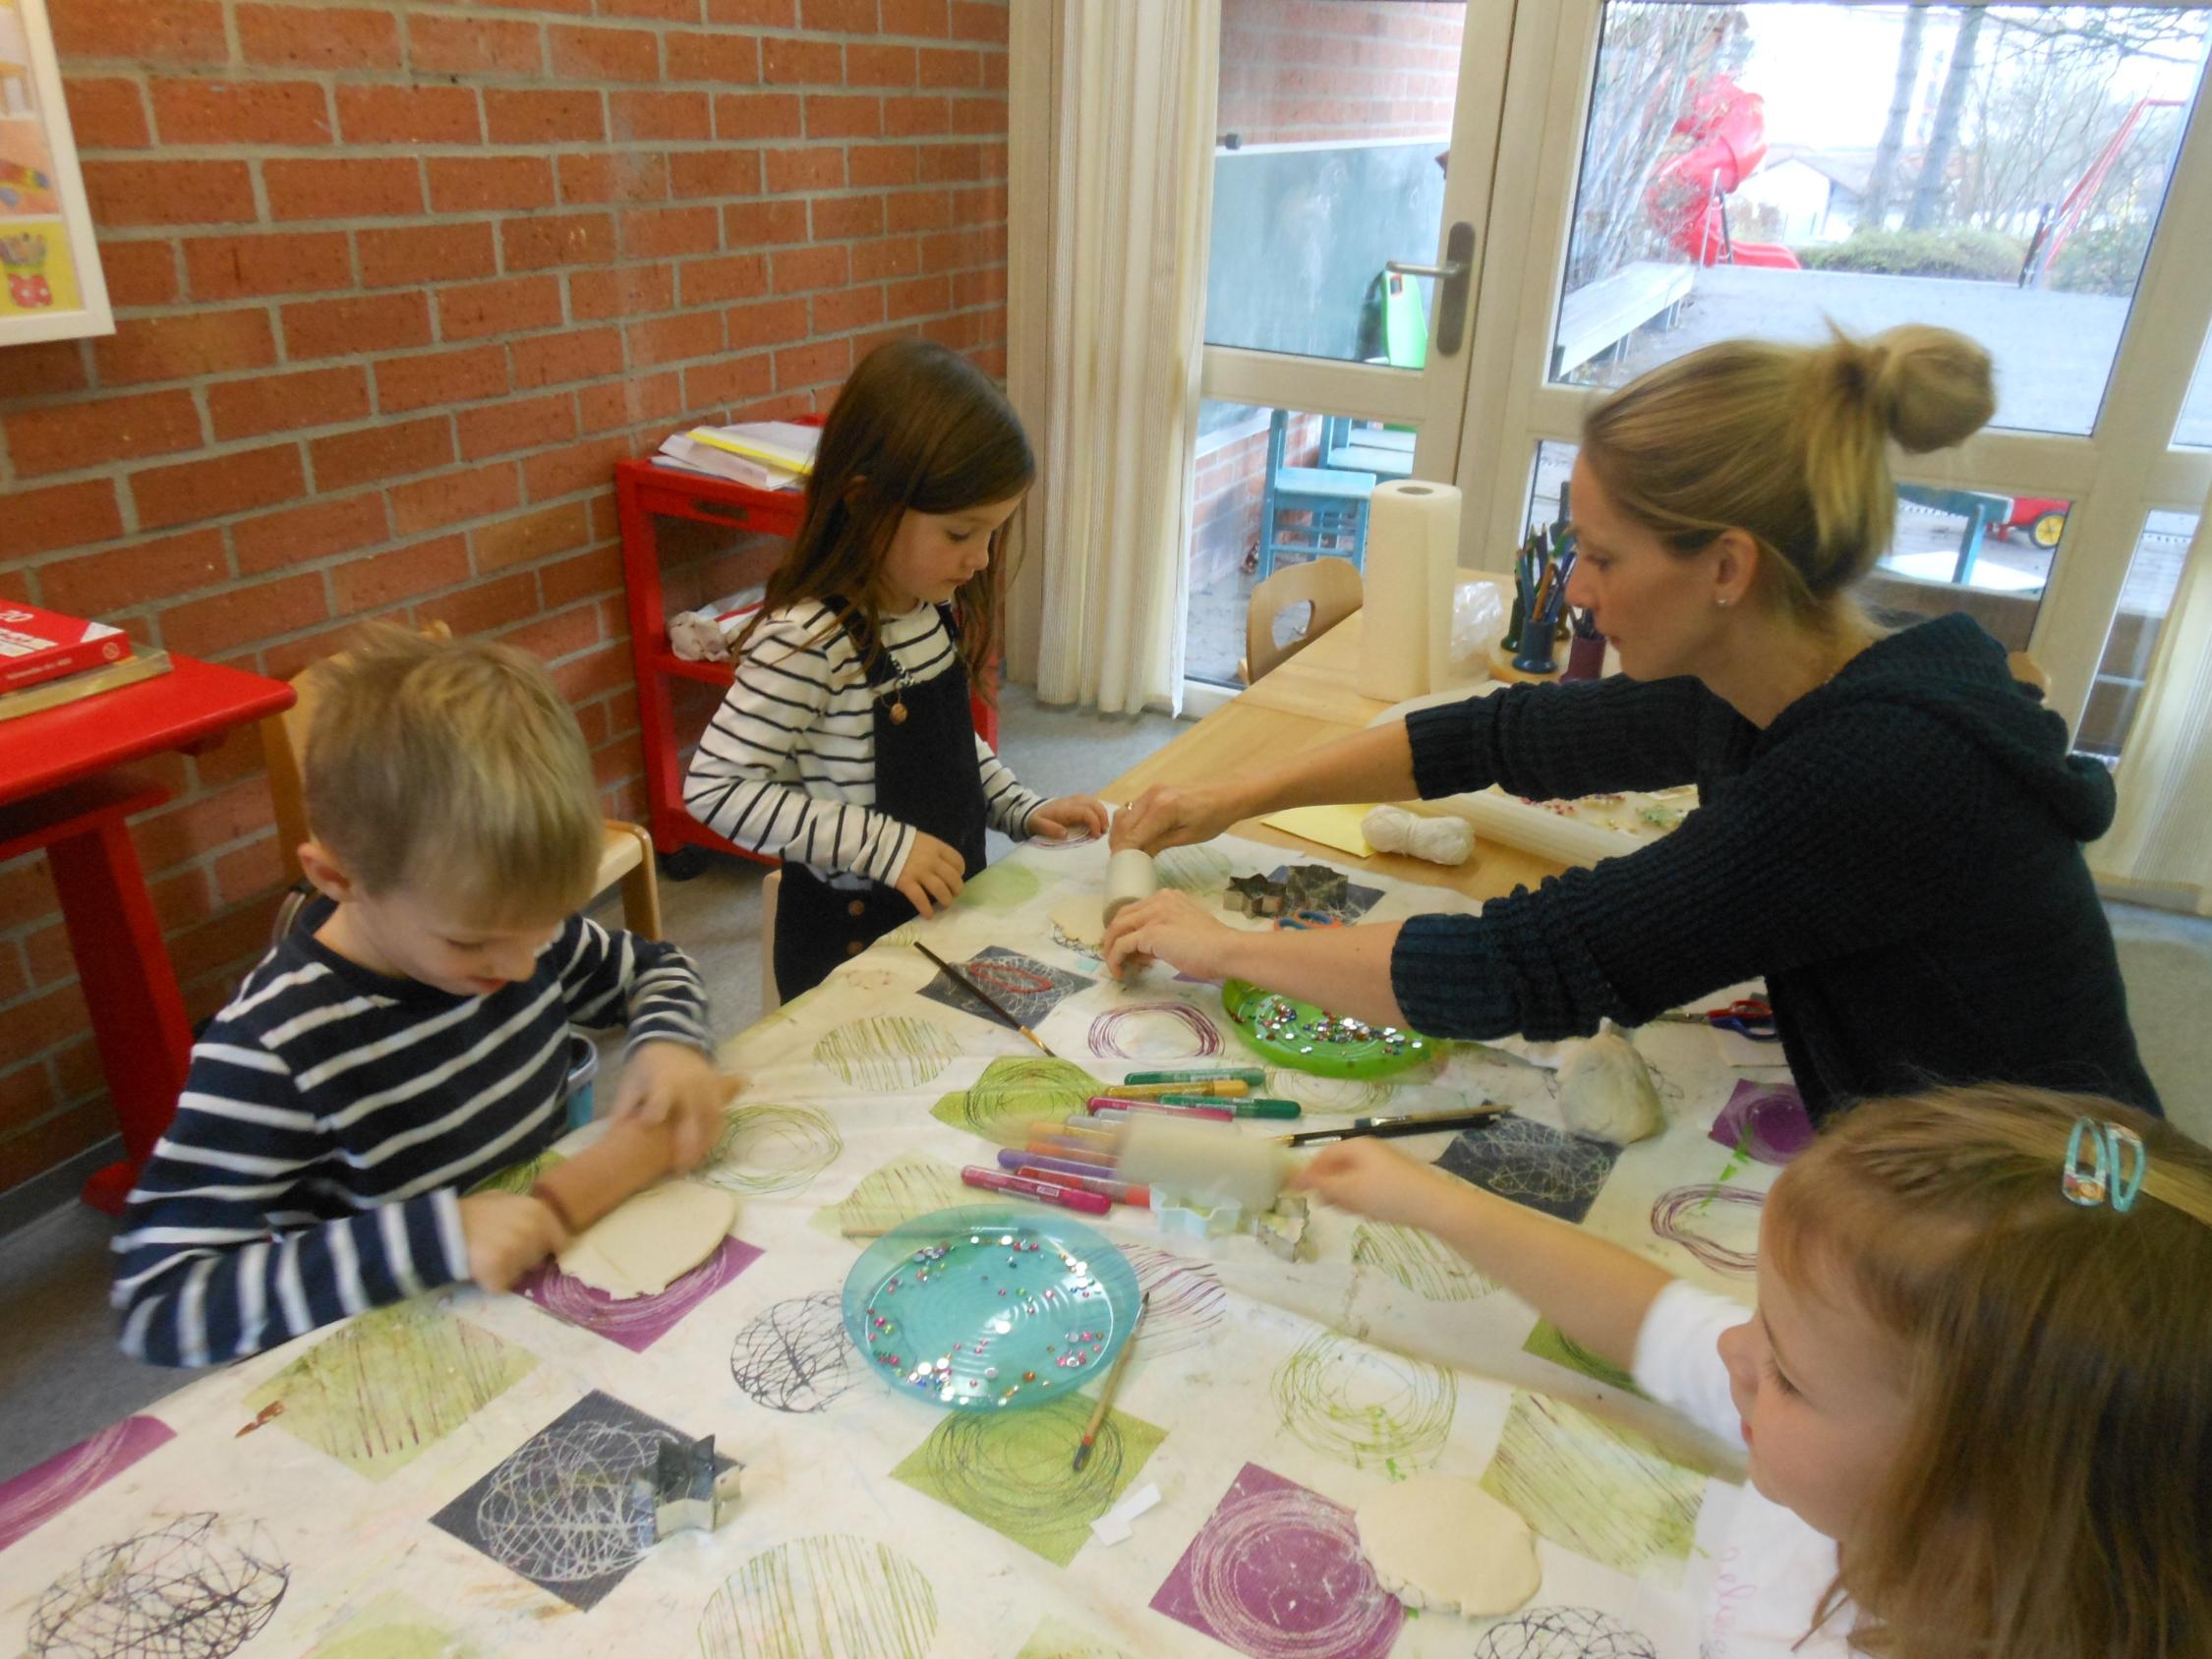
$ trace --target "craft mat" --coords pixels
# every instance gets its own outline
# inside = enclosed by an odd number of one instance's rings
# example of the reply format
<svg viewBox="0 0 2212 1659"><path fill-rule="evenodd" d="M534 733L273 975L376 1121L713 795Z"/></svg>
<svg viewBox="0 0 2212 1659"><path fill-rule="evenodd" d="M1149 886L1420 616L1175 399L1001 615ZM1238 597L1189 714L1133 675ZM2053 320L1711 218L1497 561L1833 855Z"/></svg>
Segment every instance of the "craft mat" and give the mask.
<svg viewBox="0 0 2212 1659"><path fill-rule="evenodd" d="M1430 1468L1484 1478L1539 1523L1543 1587L1503 1629L1428 1614L1397 1626L1392 1654L1583 1653L1539 1630L1612 1629L1610 1652L1694 1656L1702 1573L1738 1489L1700 1470L1725 1466L1651 1404L1542 1356L1564 1351L1529 1310L1423 1236L1316 1211L1317 1261L1283 1264L1251 1239L1165 1236L1146 1213L1119 1208L1102 1224L1153 1289L1153 1310L1119 1398L1109 1453L1078 1480L1037 1412L960 1420L870 1376L836 1328L837 1293L864 1242L842 1238L838 1221L979 1198L950 1183L961 1164L992 1164L996 1147L960 1126L986 1072L1031 1074L1043 1060L1018 1035L917 995L936 976L913 937L958 962L994 945L1094 982L1060 1001L1037 1029L1063 1058L1102 1083L1146 1066L1244 1058L1214 991L1155 967L1126 986L1055 940L1045 914L1073 893L1102 891L1106 846L1026 846L979 877L946 915L900 931L728 1046L725 1060L749 1079L708 1177L741 1193L735 1251L669 1324L608 1334L558 1320L537 1301L460 1288L318 1333L189 1385L151 1408L129 1437L0 1491L0 1539L17 1512L31 1530L0 1551L0 1651L153 1653L156 1640L99 1595L120 1561L176 1604L233 1611L166 1653L405 1653L883 1654L1220 1653L1228 1649L1164 1612L1203 1590L1263 1606L1271 1561L1217 1557L1232 1492L1303 1508L1302 1549L1375 1484ZM1666 1134L1608 1159L1532 1128L1533 1152L1461 1143L1454 1162L1699 1282L1749 1299L1749 1278L1704 1265L1748 1248L1772 1172L1706 1138L1734 1080L1702 1028L1655 1025L1638 1034L1673 1117ZM641 1557L609 1546L591 1472L646 1419L704 1435L743 1464L743 1500L718 1534L682 1536ZM1333 1083L1279 1071L1268 1089L1305 1102L1310 1125L1360 1111L1443 1109L1469 1097L1510 1100L1532 1125L1557 1124L1554 1075L1491 1048L1467 1046L1397 1084ZM1228 877L1279 868L1282 850L1230 839L1166 855L1170 881L1209 894ZM1089 1517L1149 1481L1165 1498L1114 1548L1089 1538ZM1385 889L1369 920L1474 907L1454 892L1358 878ZM1305 1604L1357 1592L1359 1572L1304 1584ZM1287 1655L1332 1648L1247 1633L1245 1651ZM1441 1136L1396 1144L1427 1160L1454 1144ZM541 1585L565 1571L585 1587L566 1597ZM1690 1248L1654 1232L1659 1209ZM1680 1190L1726 1185L1717 1203Z"/></svg>

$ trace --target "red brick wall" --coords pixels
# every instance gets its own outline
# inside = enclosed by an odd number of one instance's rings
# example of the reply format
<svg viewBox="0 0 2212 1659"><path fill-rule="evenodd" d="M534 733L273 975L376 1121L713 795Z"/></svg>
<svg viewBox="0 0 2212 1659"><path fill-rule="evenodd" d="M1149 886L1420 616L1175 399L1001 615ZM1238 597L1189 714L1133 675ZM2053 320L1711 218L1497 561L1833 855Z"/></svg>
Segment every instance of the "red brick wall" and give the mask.
<svg viewBox="0 0 2212 1659"><path fill-rule="evenodd" d="M1406 0L1223 0L1218 131L1251 143L1441 136L1450 129L1466 6Z"/></svg>
<svg viewBox="0 0 2212 1659"><path fill-rule="evenodd" d="M609 471L681 423L818 408L877 337L917 328L1004 374L1007 0L499 0L334 5L313 0L55 0L50 8L119 326L113 338L0 349L0 593L120 622L146 643L289 676L370 614L498 634L549 658L592 741L610 812L635 816L641 766ZM134 831L193 1014L208 1012L264 945L280 868L256 740L249 731L207 755L153 766L176 798ZM0 1190L88 1146L110 1128L74 970L41 860L0 864ZM708 590L731 576L725 559L695 577Z"/></svg>

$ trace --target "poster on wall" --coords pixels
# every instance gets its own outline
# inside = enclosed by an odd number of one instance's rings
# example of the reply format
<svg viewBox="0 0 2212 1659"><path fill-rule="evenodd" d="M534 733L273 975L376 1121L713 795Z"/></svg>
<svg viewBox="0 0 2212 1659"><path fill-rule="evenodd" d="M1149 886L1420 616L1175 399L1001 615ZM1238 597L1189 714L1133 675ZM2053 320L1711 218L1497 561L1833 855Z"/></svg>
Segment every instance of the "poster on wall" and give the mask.
<svg viewBox="0 0 2212 1659"><path fill-rule="evenodd" d="M66 108L44 0L0 0L0 346L114 332L113 324Z"/></svg>

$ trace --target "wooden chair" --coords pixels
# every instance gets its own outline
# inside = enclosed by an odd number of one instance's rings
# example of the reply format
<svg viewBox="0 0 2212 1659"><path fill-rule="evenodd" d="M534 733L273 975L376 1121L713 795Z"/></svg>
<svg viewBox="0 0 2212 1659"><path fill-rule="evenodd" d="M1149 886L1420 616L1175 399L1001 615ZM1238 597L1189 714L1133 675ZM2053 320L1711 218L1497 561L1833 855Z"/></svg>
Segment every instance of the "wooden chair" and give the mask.
<svg viewBox="0 0 2212 1659"><path fill-rule="evenodd" d="M2033 688L2041 697L2048 698L2051 682L2049 673L2023 650L2008 653L2008 668L2016 681Z"/></svg>
<svg viewBox="0 0 2212 1659"><path fill-rule="evenodd" d="M1246 669L1249 683L1255 681L1362 606L1364 587L1360 574L1342 559L1319 558L1283 568L1262 582L1255 590L1248 607ZM1301 604L1310 604L1310 614L1301 632L1286 644L1276 644L1275 623L1283 612Z"/></svg>
<svg viewBox="0 0 2212 1659"><path fill-rule="evenodd" d="M1369 498L1378 481L1372 472L1285 466L1288 412L1277 408L1271 416L1258 548L1258 571L1263 579L1272 574L1279 554L1347 558L1356 570L1364 561ZM1304 514L1304 523L1281 523L1285 514Z"/></svg>
<svg viewBox="0 0 2212 1659"><path fill-rule="evenodd" d="M298 698L292 708L260 723L277 828L279 848L290 882L302 880L297 848L309 837L301 765L317 700L312 667L291 680ZM664 938L652 840L646 829L627 822L608 821L595 892L620 883L625 929L653 941Z"/></svg>

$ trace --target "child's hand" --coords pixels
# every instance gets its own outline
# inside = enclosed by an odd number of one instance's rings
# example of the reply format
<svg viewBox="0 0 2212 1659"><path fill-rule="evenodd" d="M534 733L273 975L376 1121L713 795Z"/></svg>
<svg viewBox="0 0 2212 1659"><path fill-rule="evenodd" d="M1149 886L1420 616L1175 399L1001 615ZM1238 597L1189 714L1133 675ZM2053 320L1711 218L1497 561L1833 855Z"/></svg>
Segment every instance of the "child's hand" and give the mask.
<svg viewBox="0 0 2212 1659"><path fill-rule="evenodd" d="M945 841L916 829L912 846L892 886L913 903L922 918L933 917L936 906L949 905L964 887L964 861L960 852Z"/></svg>
<svg viewBox="0 0 2212 1659"><path fill-rule="evenodd" d="M705 1056L689 1046L671 1042L647 1042L631 1053L623 1067L611 1116L617 1119L634 1116L643 1125L668 1127L672 1168L679 1172L695 1168L712 1150L724 1129L726 1105L740 1083L719 1073Z"/></svg>
<svg viewBox="0 0 2212 1659"><path fill-rule="evenodd" d="M1034 807L1028 816L1025 828L1031 836L1045 835L1055 839L1064 839L1077 833L1105 834L1109 822L1108 808L1096 797L1085 793L1051 798Z"/></svg>
<svg viewBox="0 0 2212 1659"><path fill-rule="evenodd" d="M1219 980L1230 976L1229 950L1242 937L1180 889L1167 889L1122 909L1104 934L1103 957L1109 973L1117 979L1152 960L1164 961L1183 973L1201 979Z"/></svg>
<svg viewBox="0 0 2212 1659"><path fill-rule="evenodd" d="M1432 1230L1439 1213L1465 1184L1392 1149L1374 1138L1354 1138L1325 1147L1289 1178L1290 1188L1311 1192L1328 1205L1375 1220Z"/></svg>
<svg viewBox="0 0 2212 1659"><path fill-rule="evenodd" d="M488 1192L461 1198L460 1212L471 1279L483 1288L494 1293L505 1291L540 1262L566 1246L568 1235L551 1206L533 1197L503 1192Z"/></svg>

